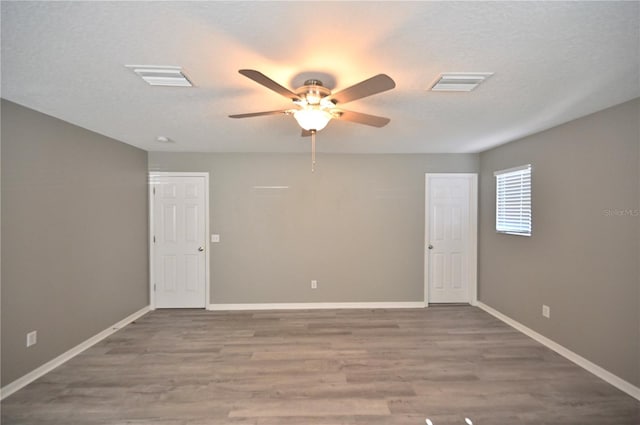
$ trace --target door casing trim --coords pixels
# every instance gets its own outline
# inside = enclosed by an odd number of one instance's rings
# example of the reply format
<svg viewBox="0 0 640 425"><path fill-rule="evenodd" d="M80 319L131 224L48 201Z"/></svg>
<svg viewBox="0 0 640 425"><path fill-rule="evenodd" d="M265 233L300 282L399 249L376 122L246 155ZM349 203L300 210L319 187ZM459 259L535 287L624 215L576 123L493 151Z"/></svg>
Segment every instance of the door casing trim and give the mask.
<svg viewBox="0 0 640 425"><path fill-rule="evenodd" d="M150 172L148 184L149 208L149 306L151 310L155 310L154 271L154 201L153 190L157 185L157 179L160 177L200 177L204 178L205 236L205 293L204 308L208 309L212 302L210 298L210 244L209 239L210 235L209 194L209 172Z"/></svg>

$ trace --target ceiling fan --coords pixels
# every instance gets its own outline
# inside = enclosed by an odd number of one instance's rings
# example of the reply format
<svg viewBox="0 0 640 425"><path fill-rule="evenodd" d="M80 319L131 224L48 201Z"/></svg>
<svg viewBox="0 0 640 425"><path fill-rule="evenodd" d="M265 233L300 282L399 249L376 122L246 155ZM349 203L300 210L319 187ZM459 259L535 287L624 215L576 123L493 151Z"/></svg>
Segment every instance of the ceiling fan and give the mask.
<svg viewBox="0 0 640 425"><path fill-rule="evenodd" d="M389 90L395 88L395 83L388 75L380 74L335 93L323 86L322 81L315 79L306 80L303 86L293 91L284 87L257 70L241 69L239 73L287 98L293 102L293 107L289 109L229 115L230 118L245 118L270 115L293 115L302 129L302 136L312 136L312 170L315 163L315 133L325 128L331 119L338 119L378 127L382 127L391 122L389 118L350 111L343 109L339 105Z"/></svg>

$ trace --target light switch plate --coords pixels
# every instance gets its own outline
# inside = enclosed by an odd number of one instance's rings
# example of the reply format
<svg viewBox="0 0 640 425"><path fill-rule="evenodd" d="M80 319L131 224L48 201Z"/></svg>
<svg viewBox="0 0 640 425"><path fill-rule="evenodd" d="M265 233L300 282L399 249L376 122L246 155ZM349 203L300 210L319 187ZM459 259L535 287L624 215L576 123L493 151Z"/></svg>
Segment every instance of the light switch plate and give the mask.
<svg viewBox="0 0 640 425"><path fill-rule="evenodd" d="M27 334L26 342L26 346L29 347L36 344L37 342L37 331L32 331Z"/></svg>
<svg viewBox="0 0 640 425"><path fill-rule="evenodd" d="M216 243L220 242L220 235L218 234L212 234L211 237L211 241L212 243Z"/></svg>
<svg viewBox="0 0 640 425"><path fill-rule="evenodd" d="M546 305L543 305L542 308L542 313L543 317L548 318L550 318L550 307Z"/></svg>

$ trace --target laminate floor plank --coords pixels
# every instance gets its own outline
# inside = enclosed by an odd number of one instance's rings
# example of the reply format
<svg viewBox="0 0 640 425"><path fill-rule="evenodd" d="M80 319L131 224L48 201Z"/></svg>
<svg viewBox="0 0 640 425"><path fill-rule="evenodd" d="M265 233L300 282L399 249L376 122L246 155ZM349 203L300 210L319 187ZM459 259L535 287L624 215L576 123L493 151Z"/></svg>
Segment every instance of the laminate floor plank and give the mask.
<svg viewBox="0 0 640 425"><path fill-rule="evenodd" d="M450 306L425 309L408 309L209 312L200 310L154 310L1 402L2 425L423 425L427 416L436 425L463 425L466 416L478 425L640 425L640 403L576 365L475 307Z"/></svg>

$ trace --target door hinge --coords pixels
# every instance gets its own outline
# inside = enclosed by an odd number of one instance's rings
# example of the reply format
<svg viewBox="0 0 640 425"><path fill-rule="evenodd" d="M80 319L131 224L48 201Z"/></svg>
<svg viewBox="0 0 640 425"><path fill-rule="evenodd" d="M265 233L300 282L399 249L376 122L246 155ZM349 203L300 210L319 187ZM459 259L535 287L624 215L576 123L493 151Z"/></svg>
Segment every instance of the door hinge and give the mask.
<svg viewBox="0 0 640 425"><path fill-rule="evenodd" d="M157 194L156 193L156 189L154 186L152 190L153 191L153 195Z"/></svg>
<svg viewBox="0 0 640 425"><path fill-rule="evenodd" d="M156 290L156 285L154 282L154 293Z"/></svg>
<svg viewBox="0 0 640 425"><path fill-rule="evenodd" d="M154 234L153 239L153 243L157 242L156 241L156 238Z"/></svg>

